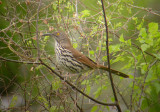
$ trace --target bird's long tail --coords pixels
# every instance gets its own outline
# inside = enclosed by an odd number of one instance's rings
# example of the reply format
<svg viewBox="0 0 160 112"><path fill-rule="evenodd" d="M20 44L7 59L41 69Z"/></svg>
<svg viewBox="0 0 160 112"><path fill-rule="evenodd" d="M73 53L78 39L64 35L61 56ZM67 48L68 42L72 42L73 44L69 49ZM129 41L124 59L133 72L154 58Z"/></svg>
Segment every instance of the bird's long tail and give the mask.
<svg viewBox="0 0 160 112"><path fill-rule="evenodd" d="M113 69L110 69L112 73L125 78L129 78L129 76L123 73ZM108 67L101 65L97 65L99 69L100 69L104 70L109 71Z"/></svg>

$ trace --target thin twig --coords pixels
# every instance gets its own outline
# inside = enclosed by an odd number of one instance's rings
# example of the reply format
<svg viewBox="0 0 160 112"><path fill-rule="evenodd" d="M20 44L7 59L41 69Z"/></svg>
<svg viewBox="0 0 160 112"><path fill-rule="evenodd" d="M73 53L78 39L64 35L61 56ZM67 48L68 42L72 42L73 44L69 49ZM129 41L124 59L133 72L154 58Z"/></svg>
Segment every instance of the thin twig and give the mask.
<svg viewBox="0 0 160 112"><path fill-rule="evenodd" d="M37 8L37 14L36 27L36 33L37 47L37 58L39 59L40 58L40 54L39 41L39 35L38 26L39 16L39 12L41 4L41 0L39 2L38 10Z"/></svg>
<svg viewBox="0 0 160 112"><path fill-rule="evenodd" d="M0 60L5 61L7 61L17 63L30 64L40 64L42 63L34 62L26 61L22 61L10 59L5 58L0 56Z"/></svg>
<svg viewBox="0 0 160 112"><path fill-rule="evenodd" d="M106 31L106 44L107 56L108 66L109 72L109 76L111 83L112 88L115 100L117 109L118 109L118 112L121 112L121 108L120 108L118 100L115 89L112 76L111 73L110 67L110 63L109 50L109 41L108 43L109 39L108 32L108 28L106 16L104 5L104 4L103 0L101 0L103 12L104 19L105 23Z"/></svg>
<svg viewBox="0 0 160 112"><path fill-rule="evenodd" d="M145 85L146 79L148 75L148 73L151 67L159 61L157 59L154 61L148 66L147 71L145 74L145 76L143 80L144 80L142 85L141 92L139 97L139 101L138 105L140 108L140 106L142 95L143 94Z"/></svg>
<svg viewBox="0 0 160 112"><path fill-rule="evenodd" d="M140 9L148 12L154 15L159 16L160 16L160 14L159 14L155 12L150 8L146 8L137 6L132 5L128 3L125 3L128 5L132 7Z"/></svg>

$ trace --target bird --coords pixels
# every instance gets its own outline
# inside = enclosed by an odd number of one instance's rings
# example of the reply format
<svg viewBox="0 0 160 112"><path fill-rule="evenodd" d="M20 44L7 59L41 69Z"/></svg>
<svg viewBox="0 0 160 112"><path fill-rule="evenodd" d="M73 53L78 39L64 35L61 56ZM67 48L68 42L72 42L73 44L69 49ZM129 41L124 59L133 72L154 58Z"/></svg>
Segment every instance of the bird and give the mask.
<svg viewBox="0 0 160 112"><path fill-rule="evenodd" d="M61 31L55 31L52 33L48 33L41 35L44 36L50 36L54 38L55 40L55 48L56 60L61 70L61 68L65 70L70 73L84 73L90 70L95 69L101 69L107 71L109 71L109 68L106 66L98 64L92 60L88 57L83 54L79 51L74 48L73 47L70 40L66 34L65 32ZM110 69L111 73L115 74L116 75L120 76L124 78L128 78L129 76L119 71L112 69Z"/></svg>

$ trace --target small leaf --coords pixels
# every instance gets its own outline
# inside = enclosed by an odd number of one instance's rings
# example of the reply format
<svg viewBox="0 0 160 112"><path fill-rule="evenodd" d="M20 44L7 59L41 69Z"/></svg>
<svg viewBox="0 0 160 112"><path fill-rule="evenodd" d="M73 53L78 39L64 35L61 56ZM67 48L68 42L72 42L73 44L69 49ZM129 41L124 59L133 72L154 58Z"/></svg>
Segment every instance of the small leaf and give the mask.
<svg viewBox="0 0 160 112"><path fill-rule="evenodd" d="M57 4L53 4L52 6L53 10L56 10L57 8Z"/></svg>
<svg viewBox="0 0 160 112"><path fill-rule="evenodd" d="M133 17L132 19L134 20L137 25L137 19L138 21L137 17Z"/></svg>
<svg viewBox="0 0 160 112"><path fill-rule="evenodd" d="M92 87L88 86L86 88L86 93L89 94L91 90L91 88Z"/></svg>
<svg viewBox="0 0 160 112"><path fill-rule="evenodd" d="M80 84L85 85L89 84L89 80L85 80Z"/></svg>
<svg viewBox="0 0 160 112"><path fill-rule="evenodd" d="M122 33L119 40L121 41L119 42L125 42L123 35Z"/></svg>
<svg viewBox="0 0 160 112"><path fill-rule="evenodd" d="M112 102L115 102L115 98L113 96L111 99Z"/></svg>
<svg viewBox="0 0 160 112"><path fill-rule="evenodd" d="M123 112L130 112L130 110L126 110Z"/></svg>
<svg viewBox="0 0 160 112"><path fill-rule="evenodd" d="M102 47L102 49L101 47L102 51L106 51L106 47Z"/></svg>
<svg viewBox="0 0 160 112"><path fill-rule="evenodd" d="M97 4L101 6L102 5L101 1L97 1Z"/></svg>
<svg viewBox="0 0 160 112"><path fill-rule="evenodd" d="M148 103L147 99L145 98L144 98L141 105L141 108L144 109L149 106Z"/></svg>
<svg viewBox="0 0 160 112"><path fill-rule="evenodd" d="M36 70L38 70L44 67L45 66L39 65L36 67Z"/></svg>
<svg viewBox="0 0 160 112"><path fill-rule="evenodd" d="M149 30L148 28L149 33L154 34L156 34L158 30L158 23L157 23L152 22L148 24Z"/></svg>
<svg viewBox="0 0 160 112"><path fill-rule="evenodd" d="M86 17L90 16L90 11L89 10L85 10L81 12L82 16L80 17L84 18L82 17Z"/></svg>
<svg viewBox="0 0 160 112"><path fill-rule="evenodd" d="M129 39L128 41L127 39L127 43L130 47L131 45L131 39Z"/></svg>
<svg viewBox="0 0 160 112"><path fill-rule="evenodd" d="M77 43L73 43L73 48L75 48L75 50L78 46L78 44Z"/></svg>
<svg viewBox="0 0 160 112"><path fill-rule="evenodd" d="M139 36L143 36L141 37L146 38L147 35L146 30L145 28L141 28L139 35Z"/></svg>
<svg viewBox="0 0 160 112"><path fill-rule="evenodd" d="M132 79L135 77L133 75L129 75L129 78Z"/></svg>
<svg viewBox="0 0 160 112"><path fill-rule="evenodd" d="M102 61L107 61L107 56L103 56L102 59Z"/></svg>
<svg viewBox="0 0 160 112"><path fill-rule="evenodd" d="M9 106L10 107L14 107L16 105L17 101L17 96L14 95L12 98L11 102Z"/></svg>
<svg viewBox="0 0 160 112"><path fill-rule="evenodd" d="M94 51L92 50L91 50L88 52L92 55L94 55Z"/></svg>
<svg viewBox="0 0 160 112"><path fill-rule="evenodd" d="M144 22L144 20L143 18L141 22L138 26L137 24L137 28L139 31L142 27Z"/></svg>
<svg viewBox="0 0 160 112"><path fill-rule="evenodd" d="M104 85L103 85L97 89L98 90L93 93L95 96L95 98L98 98L100 95L103 89L104 90L108 88Z"/></svg>
<svg viewBox="0 0 160 112"><path fill-rule="evenodd" d="M160 59L160 54L152 54L158 59Z"/></svg>
<svg viewBox="0 0 160 112"><path fill-rule="evenodd" d="M147 49L148 47L149 49L149 45L145 44L142 44L141 47L142 51L146 51Z"/></svg>
<svg viewBox="0 0 160 112"><path fill-rule="evenodd" d="M91 112L95 112L96 111L98 107L97 106L93 106L91 110Z"/></svg>
<svg viewBox="0 0 160 112"><path fill-rule="evenodd" d="M49 110L49 112L55 112L56 110L56 106L52 106Z"/></svg>

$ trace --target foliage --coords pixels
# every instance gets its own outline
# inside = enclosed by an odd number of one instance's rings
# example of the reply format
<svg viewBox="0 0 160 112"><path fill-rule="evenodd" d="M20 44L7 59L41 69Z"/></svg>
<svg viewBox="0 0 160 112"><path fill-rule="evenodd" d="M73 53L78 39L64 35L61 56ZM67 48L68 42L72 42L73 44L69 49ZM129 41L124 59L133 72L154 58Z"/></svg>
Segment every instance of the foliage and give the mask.
<svg viewBox="0 0 160 112"><path fill-rule="evenodd" d="M66 84L66 80L74 84L79 89L91 97L103 102L115 102L107 72L97 70L88 72L83 74L77 79L77 75L69 74L59 69L55 60L54 43L54 39L49 37L43 37L42 34L55 31L59 29L66 32L72 41L73 47L77 49L98 63L107 65L106 46L106 33L101 5L101 1L93 0L79 0L49 0L43 1L27 0L23 1L13 0L0 0L0 8L1 12L0 25L1 29L0 34L0 93L1 97L0 106L1 111L18 111L42 111L56 112L65 111L92 111L90 112L116 111L113 107L95 103L81 94L72 87ZM159 19L160 15L156 7L159 1L154 1L148 0L144 1L130 0L106 0L105 3L106 16L108 24L109 34L109 50L111 67L119 71L123 71L125 74L129 74L130 78L128 79L120 78L114 75L114 84L120 102L120 106L123 112L132 112L139 111L158 112L160 109L160 79L159 81L160 73L160 52L160 36ZM65 77L65 80L60 79L43 64L42 61L53 70ZM7 107L4 103L5 98L9 99ZM21 97L24 100L18 102Z"/></svg>

